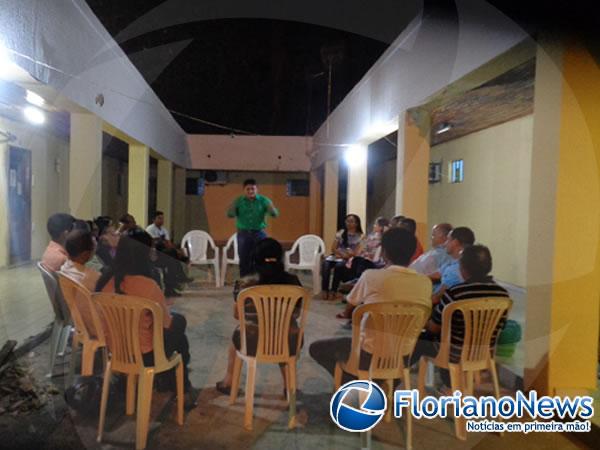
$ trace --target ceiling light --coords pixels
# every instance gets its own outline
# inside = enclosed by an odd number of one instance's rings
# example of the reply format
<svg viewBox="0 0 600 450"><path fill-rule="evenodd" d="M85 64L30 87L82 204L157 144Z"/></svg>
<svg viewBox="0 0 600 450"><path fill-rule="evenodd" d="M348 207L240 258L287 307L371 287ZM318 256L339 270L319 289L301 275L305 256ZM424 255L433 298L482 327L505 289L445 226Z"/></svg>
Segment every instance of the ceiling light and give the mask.
<svg viewBox="0 0 600 450"><path fill-rule="evenodd" d="M39 95L34 92L27 90L26 93L26 101L31 104L40 107L44 105L45 104L45 100Z"/></svg>
<svg viewBox="0 0 600 450"><path fill-rule="evenodd" d="M366 163L367 157L367 152L366 147L357 145L352 145L347 148L344 155L344 159L349 167L356 167Z"/></svg>
<svg viewBox="0 0 600 450"><path fill-rule="evenodd" d="M448 123L444 122L442 123L441 123L435 133L436 134L440 134L444 133L448 131L452 128L452 125Z"/></svg>
<svg viewBox="0 0 600 450"><path fill-rule="evenodd" d="M46 119L45 115L43 111L35 107L31 106L26 106L23 111L24 117L30 122L36 125L40 125L44 123Z"/></svg>

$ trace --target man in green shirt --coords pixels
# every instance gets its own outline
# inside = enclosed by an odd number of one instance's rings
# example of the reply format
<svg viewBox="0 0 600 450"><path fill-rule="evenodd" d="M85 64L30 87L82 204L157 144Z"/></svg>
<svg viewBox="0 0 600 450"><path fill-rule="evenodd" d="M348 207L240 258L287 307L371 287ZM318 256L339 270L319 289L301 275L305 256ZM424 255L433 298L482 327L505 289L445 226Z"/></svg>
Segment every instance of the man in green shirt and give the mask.
<svg viewBox="0 0 600 450"><path fill-rule="evenodd" d="M243 184L245 195L237 197L228 209L227 216L236 219L238 251L240 260L240 277L253 273L253 254L257 242L265 238L266 234L264 230L266 223L265 216L268 214L275 218L280 214L269 198L258 194L257 185L255 179L246 179Z"/></svg>

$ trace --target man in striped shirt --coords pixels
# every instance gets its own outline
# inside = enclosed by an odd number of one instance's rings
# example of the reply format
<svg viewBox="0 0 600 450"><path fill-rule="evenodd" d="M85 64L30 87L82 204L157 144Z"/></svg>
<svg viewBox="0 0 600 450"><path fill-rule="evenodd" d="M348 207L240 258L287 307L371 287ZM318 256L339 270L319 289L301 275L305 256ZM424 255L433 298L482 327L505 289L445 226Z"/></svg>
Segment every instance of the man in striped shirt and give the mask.
<svg viewBox="0 0 600 450"><path fill-rule="evenodd" d="M416 363L421 356L436 356L439 348L439 337L441 332L442 318L442 313L445 307L451 303L458 301L486 297L509 297L508 292L494 281L490 274L492 267L492 258L489 249L482 245L473 245L465 248L460 256L459 267L461 275L465 281L446 290L441 298L440 303L434 306L431 316L413 354L412 362ZM450 358L450 362L459 362L464 334L464 320L461 313L454 313L452 320ZM495 345L496 337L505 325L506 317L504 316L500 321L494 335L491 345ZM446 385L450 384L447 370L442 370L442 379Z"/></svg>

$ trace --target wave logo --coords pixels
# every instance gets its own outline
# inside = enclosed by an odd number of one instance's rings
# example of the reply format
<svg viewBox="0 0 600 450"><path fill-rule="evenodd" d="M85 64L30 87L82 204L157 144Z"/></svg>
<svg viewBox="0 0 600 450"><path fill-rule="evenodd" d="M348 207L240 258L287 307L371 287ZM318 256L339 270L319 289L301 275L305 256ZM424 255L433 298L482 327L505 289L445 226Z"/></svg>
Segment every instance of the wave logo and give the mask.
<svg viewBox="0 0 600 450"><path fill-rule="evenodd" d="M348 382L339 388L331 399L330 406L330 414L333 421L341 428L347 431L354 432L364 432L373 428L381 419L384 415L387 407L387 400L385 395L381 388L376 384L370 381L362 380ZM358 407L351 406L352 403L358 405Z"/></svg>

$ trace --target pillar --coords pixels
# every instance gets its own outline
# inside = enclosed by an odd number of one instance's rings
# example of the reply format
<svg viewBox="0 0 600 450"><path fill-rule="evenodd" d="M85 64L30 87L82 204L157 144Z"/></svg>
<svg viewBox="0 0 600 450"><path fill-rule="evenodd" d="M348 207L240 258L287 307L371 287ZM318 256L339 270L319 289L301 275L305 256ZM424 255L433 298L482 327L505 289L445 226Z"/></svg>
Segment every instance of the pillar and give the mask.
<svg viewBox="0 0 600 450"><path fill-rule="evenodd" d="M128 173L128 213L133 215L139 226L146 227L148 220L148 197L149 175L149 164L150 150L147 146L140 144L129 144L129 150Z"/></svg>
<svg viewBox="0 0 600 450"><path fill-rule="evenodd" d="M329 160L324 163L324 187L323 210L323 238L328 251L332 244L337 230L338 193L338 182L339 160Z"/></svg>
<svg viewBox="0 0 600 450"><path fill-rule="evenodd" d="M171 233L172 239L179 242L187 231L186 228L186 207L185 209L186 201L186 169L179 167L174 167L174 197L176 200L173 205L173 223Z"/></svg>
<svg viewBox="0 0 600 450"><path fill-rule="evenodd" d="M424 246L429 241L428 218L428 196L429 186L428 177L430 157L430 145L429 141L430 129L430 122L429 117L424 111L414 110L409 113L402 113L399 118L397 149L396 213L412 218L417 222L417 237Z"/></svg>
<svg viewBox="0 0 600 450"><path fill-rule="evenodd" d="M586 49L571 43L566 44L542 39L537 53L535 84L529 225L529 238L527 252L527 292L525 342L525 387L549 395L571 395L589 392L597 388L598 317L600 300L600 212L597 207L600 202L600 112L597 107L600 102L600 68Z"/></svg>
<svg viewBox="0 0 600 450"><path fill-rule="evenodd" d="M165 227L172 232L172 220L173 188L173 165L171 161L159 159L157 169L157 210L163 211L164 215Z"/></svg>
<svg viewBox="0 0 600 450"><path fill-rule="evenodd" d="M310 172L309 200L309 233L321 236L322 234L322 180L320 176L321 168L318 168Z"/></svg>
<svg viewBox="0 0 600 450"><path fill-rule="evenodd" d="M78 218L88 220L101 214L102 208L102 120L93 114L83 113L71 113L71 129L69 159L69 208L72 215Z"/></svg>
<svg viewBox="0 0 600 450"><path fill-rule="evenodd" d="M347 214L353 213L359 216L363 225L364 230L367 225L367 179L368 175L367 164L367 154L368 150L366 145L361 145L357 147L356 153L359 161L354 164L350 164L348 168L347 189ZM362 155L358 157L361 153Z"/></svg>

